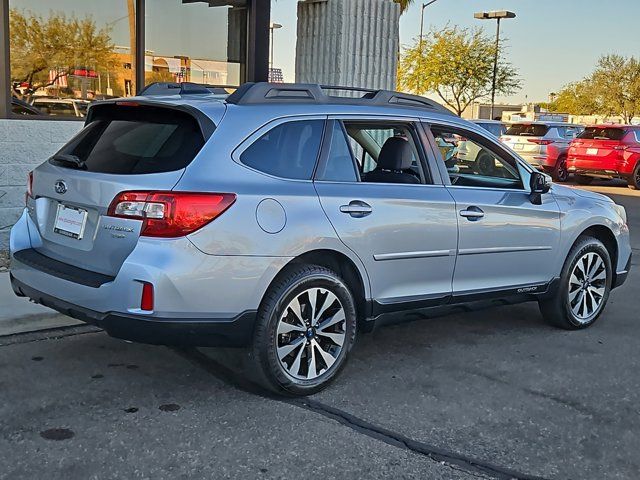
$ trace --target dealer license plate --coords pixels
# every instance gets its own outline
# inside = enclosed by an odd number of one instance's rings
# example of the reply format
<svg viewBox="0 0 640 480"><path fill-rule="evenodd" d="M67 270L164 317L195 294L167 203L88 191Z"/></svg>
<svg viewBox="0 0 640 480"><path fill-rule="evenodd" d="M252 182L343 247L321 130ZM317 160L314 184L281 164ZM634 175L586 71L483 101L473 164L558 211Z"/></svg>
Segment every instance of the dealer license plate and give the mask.
<svg viewBox="0 0 640 480"><path fill-rule="evenodd" d="M87 218L87 211L83 209L62 204L58 204L54 225L54 232L60 234L79 240L83 237Z"/></svg>

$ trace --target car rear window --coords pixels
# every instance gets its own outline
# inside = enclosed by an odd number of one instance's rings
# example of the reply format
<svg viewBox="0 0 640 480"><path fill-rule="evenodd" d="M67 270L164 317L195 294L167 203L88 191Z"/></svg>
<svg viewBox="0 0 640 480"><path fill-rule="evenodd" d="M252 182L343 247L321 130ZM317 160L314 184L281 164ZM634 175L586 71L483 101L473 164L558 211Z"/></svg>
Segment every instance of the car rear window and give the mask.
<svg viewBox="0 0 640 480"><path fill-rule="evenodd" d="M501 136L504 133L505 129L503 125L494 123L478 123L478 125L490 133L497 137Z"/></svg>
<svg viewBox="0 0 640 480"><path fill-rule="evenodd" d="M541 137L546 135L550 128L549 126L542 124L512 124L508 129L504 135L525 136Z"/></svg>
<svg viewBox="0 0 640 480"><path fill-rule="evenodd" d="M583 139L598 140L612 140L617 141L622 140L626 133L626 130L622 128L602 127L587 127L577 138Z"/></svg>
<svg viewBox="0 0 640 480"><path fill-rule="evenodd" d="M189 114L176 110L157 107L109 107L98 109L98 114L92 116L90 123L58 153L75 156L82 165L79 167L91 172L115 174L141 174L158 173L178 170L186 167L195 157L205 143L202 133L197 121ZM51 161L60 165L55 154Z"/></svg>
<svg viewBox="0 0 640 480"><path fill-rule="evenodd" d="M318 155L324 127L324 120L304 120L287 122L275 127L262 136L246 149L240 156L240 161L244 164L259 171L275 176L283 178L305 180L311 179Z"/></svg>

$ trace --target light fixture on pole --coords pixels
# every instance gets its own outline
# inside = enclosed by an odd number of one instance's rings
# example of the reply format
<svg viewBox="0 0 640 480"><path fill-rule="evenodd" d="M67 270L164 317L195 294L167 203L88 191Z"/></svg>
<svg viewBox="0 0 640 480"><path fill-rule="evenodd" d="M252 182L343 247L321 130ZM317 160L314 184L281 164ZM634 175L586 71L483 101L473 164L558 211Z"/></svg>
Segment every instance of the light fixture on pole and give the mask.
<svg viewBox="0 0 640 480"><path fill-rule="evenodd" d="M474 18L484 20L497 20L497 29L495 47L495 52L493 73L492 86L491 109L491 120L494 120L495 96L498 65L499 54L500 26L501 19L511 19L517 17L514 12L504 10L502 11L479 12L474 14Z"/></svg>
<svg viewBox="0 0 640 480"><path fill-rule="evenodd" d="M279 29L283 27L282 25L277 23L271 22L269 27L270 31L270 42L271 46L270 51L270 55L269 64L270 68L273 68L274 45L274 30Z"/></svg>
<svg viewBox="0 0 640 480"><path fill-rule="evenodd" d="M421 9L421 14L420 35L419 39L420 43L420 47L422 47L423 36L424 20L424 12L426 8L437 1L438 0L432 0L430 1L422 4Z"/></svg>

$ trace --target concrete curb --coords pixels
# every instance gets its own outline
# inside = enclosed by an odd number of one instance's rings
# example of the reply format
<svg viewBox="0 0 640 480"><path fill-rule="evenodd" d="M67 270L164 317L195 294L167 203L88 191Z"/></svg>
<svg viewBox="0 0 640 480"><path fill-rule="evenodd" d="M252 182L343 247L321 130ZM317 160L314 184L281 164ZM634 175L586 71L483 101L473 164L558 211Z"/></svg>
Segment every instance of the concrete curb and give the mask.
<svg viewBox="0 0 640 480"><path fill-rule="evenodd" d="M35 304L31 302L26 298L17 297L12 290L9 279L9 271L0 272L0 336L36 331L66 326L83 324L83 322L73 319L41 305Z"/></svg>

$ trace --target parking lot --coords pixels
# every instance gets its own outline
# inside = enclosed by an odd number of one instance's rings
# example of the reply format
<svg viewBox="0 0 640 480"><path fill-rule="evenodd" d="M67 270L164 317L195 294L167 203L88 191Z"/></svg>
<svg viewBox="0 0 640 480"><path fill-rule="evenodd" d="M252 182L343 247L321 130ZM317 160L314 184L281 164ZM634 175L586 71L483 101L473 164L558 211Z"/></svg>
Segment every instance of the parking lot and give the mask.
<svg viewBox="0 0 640 480"><path fill-rule="evenodd" d="M185 350L130 344L110 338L92 327L78 327L0 338L0 479L125 478L416 478L426 479L511 478L598 479L637 478L640 467L640 289L640 234L640 193L623 186L597 182L587 188L605 193L627 208L635 257L627 284L613 292L606 312L592 329L569 333L545 325L535 304L510 305L385 327L361 336L345 371L330 388L312 398L294 400L267 395L245 380L243 351L213 349Z"/></svg>

